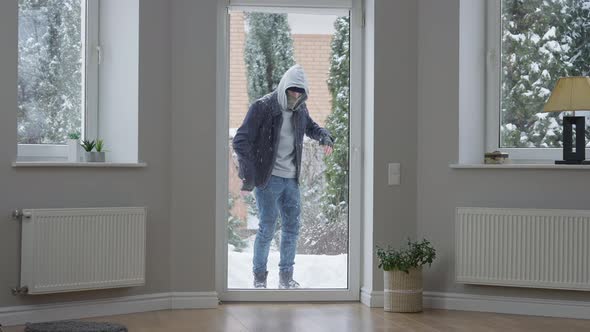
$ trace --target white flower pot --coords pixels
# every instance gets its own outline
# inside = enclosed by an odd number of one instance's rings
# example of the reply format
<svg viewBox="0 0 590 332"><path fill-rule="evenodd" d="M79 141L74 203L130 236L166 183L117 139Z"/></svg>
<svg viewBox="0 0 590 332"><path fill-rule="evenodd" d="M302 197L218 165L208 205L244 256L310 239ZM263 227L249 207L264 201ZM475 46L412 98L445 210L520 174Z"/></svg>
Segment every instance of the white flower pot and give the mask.
<svg viewBox="0 0 590 332"><path fill-rule="evenodd" d="M74 139L67 139L67 145L68 153L67 158L68 162L79 162L80 160L81 152L80 154L81 148L81 147L78 140Z"/></svg>
<svg viewBox="0 0 590 332"><path fill-rule="evenodd" d="M84 154L84 161L87 162L95 162L95 152L91 152L85 151Z"/></svg>
<svg viewBox="0 0 590 332"><path fill-rule="evenodd" d="M409 273L397 270L389 271L384 271L384 310L388 312L422 312L422 294L423 290L422 281L422 267L409 269Z"/></svg>
<svg viewBox="0 0 590 332"><path fill-rule="evenodd" d="M86 152L84 153L86 162L105 162L105 152L97 152L93 151L91 152Z"/></svg>
<svg viewBox="0 0 590 332"><path fill-rule="evenodd" d="M102 152L93 152L95 155L95 162L105 162L105 153L104 151Z"/></svg>

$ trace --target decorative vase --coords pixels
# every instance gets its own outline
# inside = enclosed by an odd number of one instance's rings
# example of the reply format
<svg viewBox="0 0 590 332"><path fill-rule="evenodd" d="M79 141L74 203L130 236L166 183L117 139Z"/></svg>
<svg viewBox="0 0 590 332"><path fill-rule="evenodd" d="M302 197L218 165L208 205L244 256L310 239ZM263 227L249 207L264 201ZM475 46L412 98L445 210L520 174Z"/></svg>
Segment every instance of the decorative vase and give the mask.
<svg viewBox="0 0 590 332"><path fill-rule="evenodd" d="M384 271L384 311L391 312L407 313L410 312L422 312L422 294L423 290L422 281L422 267L408 269L409 273L397 270L388 271Z"/></svg>
<svg viewBox="0 0 590 332"><path fill-rule="evenodd" d="M68 162L79 162L80 160L80 153L79 153L81 148L79 144L79 141L75 139L67 139L68 157Z"/></svg>

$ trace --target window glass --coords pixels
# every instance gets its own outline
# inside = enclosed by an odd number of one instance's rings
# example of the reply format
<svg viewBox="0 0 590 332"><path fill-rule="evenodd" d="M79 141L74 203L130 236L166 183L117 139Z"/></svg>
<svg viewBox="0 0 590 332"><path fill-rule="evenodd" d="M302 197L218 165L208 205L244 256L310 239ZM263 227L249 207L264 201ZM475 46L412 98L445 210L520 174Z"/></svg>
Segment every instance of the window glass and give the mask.
<svg viewBox="0 0 590 332"><path fill-rule="evenodd" d="M229 172L227 236L228 242L228 289L243 289L260 288L347 289L348 284L349 218L349 147L350 69L350 17L346 15L306 13L282 13L230 10L229 63ZM259 133L280 132L278 127L270 129L272 121L262 121L267 126L252 134L243 129L259 120L248 120L246 116L250 105L269 93L278 92L280 82L286 72L296 64L301 66L307 78L309 94L305 102L309 117L320 128L324 128L331 138L312 126L301 142L289 141L289 134L276 139ZM275 143L281 150L301 146L301 162L294 152L282 159L292 166L277 172L273 163L272 175L264 191L261 185L252 192L241 192L248 163L244 163L242 147L243 137L251 137L253 153L262 161L253 167L254 172L265 172L263 164L272 159L272 150ZM295 131L299 115L286 109L287 117L281 125ZM257 106L261 113L270 114L267 106ZM333 145L333 150L326 151L326 145ZM288 284L290 278L297 282ZM287 145L279 145L284 139Z"/></svg>
<svg viewBox="0 0 590 332"><path fill-rule="evenodd" d="M500 146L504 148L558 148L562 146L562 113L541 113L544 103L548 98L558 78L566 76L588 76L590 72L590 0L502 0L501 20L502 38L501 72ZM589 131L586 131L587 141L590 141ZM585 115L586 112L577 112L576 115Z"/></svg>
<svg viewBox="0 0 590 332"><path fill-rule="evenodd" d="M19 28L18 45L19 49L18 66L18 121L17 128L19 144L57 144L64 143L68 134L81 131L83 104L83 72L84 56L82 38L82 17L83 5L81 0L19 0Z"/></svg>

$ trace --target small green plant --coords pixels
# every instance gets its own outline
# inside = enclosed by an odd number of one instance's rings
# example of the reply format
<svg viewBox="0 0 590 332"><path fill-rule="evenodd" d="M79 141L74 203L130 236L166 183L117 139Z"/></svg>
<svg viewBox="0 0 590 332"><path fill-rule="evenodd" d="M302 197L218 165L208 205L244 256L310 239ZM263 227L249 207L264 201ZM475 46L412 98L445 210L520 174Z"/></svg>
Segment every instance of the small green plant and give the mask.
<svg viewBox="0 0 590 332"><path fill-rule="evenodd" d="M73 132L68 134L68 138L74 140L78 140L82 137L81 136L80 132Z"/></svg>
<svg viewBox="0 0 590 332"><path fill-rule="evenodd" d="M82 148L87 152L90 152L95 148L96 144L94 140L91 141L87 140L83 140L81 144Z"/></svg>
<svg viewBox="0 0 590 332"><path fill-rule="evenodd" d="M95 148L97 152L102 152L104 148L104 140L102 139L97 139L96 143Z"/></svg>
<svg viewBox="0 0 590 332"><path fill-rule="evenodd" d="M413 242L408 238L408 248L394 249L390 247L384 249L377 246L377 255L379 259L379 267L386 271L398 270L409 273L409 269L419 267L427 264L431 265L436 256L436 251L428 240L424 239L420 242Z"/></svg>

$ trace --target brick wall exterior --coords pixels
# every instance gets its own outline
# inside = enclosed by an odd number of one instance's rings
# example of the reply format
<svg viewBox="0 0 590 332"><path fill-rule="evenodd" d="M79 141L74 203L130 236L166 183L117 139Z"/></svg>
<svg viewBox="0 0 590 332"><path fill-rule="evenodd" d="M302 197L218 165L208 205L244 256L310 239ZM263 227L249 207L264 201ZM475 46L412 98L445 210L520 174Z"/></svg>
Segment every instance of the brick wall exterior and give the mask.
<svg viewBox="0 0 590 332"><path fill-rule="evenodd" d="M294 34L292 37L294 41L295 61L304 68L309 82L310 95L307 103L311 116L320 126L324 125L327 118L331 111L331 98L328 90L327 81L329 75L331 43L331 35ZM236 128L240 126L246 114L249 105L247 93L246 67L244 61L245 32L244 27L244 17L242 13L232 12L230 19L230 57L229 61L230 75L229 105L230 111L230 128Z"/></svg>
<svg viewBox="0 0 590 332"><path fill-rule="evenodd" d="M230 77L229 98L230 122L230 128L238 128L241 124L247 112L249 105L247 90L246 68L244 58L245 35L244 24L244 14L232 12L230 16L230 34L229 38L230 42L229 53L229 73Z"/></svg>

